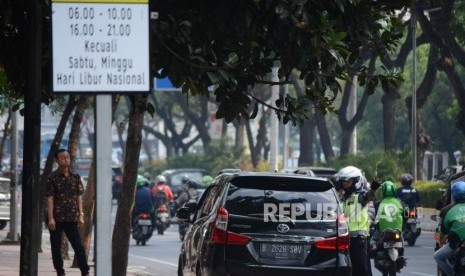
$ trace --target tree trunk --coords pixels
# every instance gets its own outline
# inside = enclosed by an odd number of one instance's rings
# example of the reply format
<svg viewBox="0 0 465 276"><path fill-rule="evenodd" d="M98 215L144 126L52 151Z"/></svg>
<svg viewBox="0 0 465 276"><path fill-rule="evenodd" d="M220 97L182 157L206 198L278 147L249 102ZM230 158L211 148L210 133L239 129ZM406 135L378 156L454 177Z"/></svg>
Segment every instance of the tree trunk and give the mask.
<svg viewBox="0 0 465 276"><path fill-rule="evenodd" d="M270 116L270 110L262 112L262 116L259 122L259 126L258 133L256 139L255 152L254 150L255 155L253 159L254 160L256 161L256 166L258 166L259 161L262 160L266 154L265 152L266 150L266 145L268 141L267 136L267 123ZM262 158L261 154L263 150L263 158Z"/></svg>
<svg viewBox="0 0 465 276"><path fill-rule="evenodd" d="M385 151L392 152L396 151L395 138L395 122L394 118L395 118L394 114L395 108L395 101L399 96L397 91L393 91L383 95L381 100L383 107L383 125L384 145Z"/></svg>
<svg viewBox="0 0 465 276"><path fill-rule="evenodd" d="M314 137L315 123L314 125L313 121L309 120L304 123L300 128L300 154L298 162L299 166L308 166L313 165L314 161L313 155L314 155L313 149Z"/></svg>
<svg viewBox="0 0 465 276"><path fill-rule="evenodd" d="M334 151L333 151L331 139L329 134L324 115L322 113L321 109L317 108L315 112L316 121L321 145L325 156L326 162L333 160L335 157Z"/></svg>
<svg viewBox="0 0 465 276"><path fill-rule="evenodd" d="M235 142L235 148L238 149L242 148L244 145L244 133L245 125L243 120L240 120L240 121L234 124L236 129Z"/></svg>
<svg viewBox="0 0 465 276"><path fill-rule="evenodd" d="M348 118L347 110L349 105L351 95L352 83L347 82L345 87L343 96L340 107L338 119L341 127L342 137L341 136L340 157L348 156L353 132L357 124L362 120L364 111L367 104L368 98L368 85L365 86L365 90L361 99L352 118ZM372 75L375 70L376 57L371 57L368 71L368 75ZM356 80L354 76L350 78L354 84Z"/></svg>
<svg viewBox="0 0 465 276"><path fill-rule="evenodd" d="M188 100L183 94L177 93L175 95L177 103L179 104L187 118L189 119L196 128L202 142L205 151L208 146L211 140L211 138L209 134L209 130L207 126L208 116L209 115L208 110L208 99L203 97L199 97L199 101L200 109L198 112L191 109L188 104Z"/></svg>
<svg viewBox="0 0 465 276"><path fill-rule="evenodd" d="M254 140L253 138L253 134L250 125L250 121L247 120L245 123L246 131L249 147L252 165L254 169L256 168L258 164L258 160L255 159L257 155L256 153Z"/></svg>
<svg viewBox="0 0 465 276"><path fill-rule="evenodd" d="M143 139L142 143L144 150L147 155L148 160L148 164L152 164L153 159L151 151L151 148L148 140L149 136L147 132L145 132L145 139Z"/></svg>
<svg viewBox="0 0 465 276"><path fill-rule="evenodd" d="M130 97L132 103L129 116L129 120L128 133L126 147L126 154L124 166L124 173L123 177L125 186L123 185L120 199L118 205L112 239L112 276L125 276L127 270L129 245L131 230L131 218L130 211L134 201L136 182L138 171L138 163L142 140L142 126L147 100L147 95L138 94Z"/></svg>
<svg viewBox="0 0 465 276"><path fill-rule="evenodd" d="M93 220L94 216L95 202L95 190L96 182L95 180L96 176L95 155L93 155L86 188L83 198L83 203L84 223L83 227L79 228L80 237L81 236L87 259L89 259L89 254L92 235ZM76 255L74 255L72 267L78 267Z"/></svg>
<svg viewBox="0 0 465 276"><path fill-rule="evenodd" d="M72 123L70 132L69 137L68 151L70 156L70 170L75 172L75 167L77 151L79 142L80 132L80 127L85 109L87 104L87 100L86 96L79 96L78 100ZM62 238L62 259L70 259L69 254L69 248L67 239L65 233L63 233Z"/></svg>
<svg viewBox="0 0 465 276"><path fill-rule="evenodd" d="M38 1L25 1L25 11L24 16L26 21L25 28L17 30L19 35L23 37L26 44L24 46L26 58L25 72L24 101L24 119L26 123L24 127L23 165L22 190L21 236L20 261L20 270L19 275L26 275L33 276L37 275L38 263L38 253L40 246L38 237L40 232L37 228L39 225L39 216L40 196L39 192L40 178L40 153L41 121L41 102L43 59L43 20L41 3ZM18 1L18 5L22 7L21 2Z"/></svg>
<svg viewBox="0 0 465 276"><path fill-rule="evenodd" d="M75 169L76 158L78 149L80 133L80 127L83 117L85 109L87 106L87 96L79 96L76 108L71 127L69 137L68 151L70 156L70 168L74 173Z"/></svg>
<svg viewBox="0 0 465 276"><path fill-rule="evenodd" d="M38 229L39 233L40 245L42 245L42 222L44 222L46 210L45 194L46 186L46 177L52 172L54 161L55 161L54 154L59 148L65 131L67 122L72 112L76 105L75 97L71 95L69 98L61 117L59 124L57 128L53 142L51 144L50 148L45 164L40 182L39 192L41 200L40 199L39 216L39 222Z"/></svg>

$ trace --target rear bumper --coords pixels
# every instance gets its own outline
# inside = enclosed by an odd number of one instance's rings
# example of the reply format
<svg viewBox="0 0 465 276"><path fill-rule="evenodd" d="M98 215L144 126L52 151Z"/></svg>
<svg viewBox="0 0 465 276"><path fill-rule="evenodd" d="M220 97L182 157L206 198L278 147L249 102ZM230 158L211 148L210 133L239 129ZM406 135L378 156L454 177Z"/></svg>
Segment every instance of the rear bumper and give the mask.
<svg viewBox="0 0 465 276"><path fill-rule="evenodd" d="M254 264L231 260L227 261L226 269L229 276L244 275L264 276L271 275L286 275L285 273L292 276L307 275L320 275L324 276L331 275L346 275L350 276L352 272L349 255L340 253L338 263L340 264L336 267L336 259L329 260L325 262L310 266L306 266L302 267L298 266L274 265Z"/></svg>
<svg viewBox="0 0 465 276"><path fill-rule="evenodd" d="M346 276L350 276L352 272L351 267L342 267L322 269L303 268L289 267L265 266L252 266L237 266L232 269L228 269L228 275L232 276L247 275L261 276L278 275L283 275L283 273L292 273L288 275L297 276L302 276L306 275L319 276L335 275Z"/></svg>

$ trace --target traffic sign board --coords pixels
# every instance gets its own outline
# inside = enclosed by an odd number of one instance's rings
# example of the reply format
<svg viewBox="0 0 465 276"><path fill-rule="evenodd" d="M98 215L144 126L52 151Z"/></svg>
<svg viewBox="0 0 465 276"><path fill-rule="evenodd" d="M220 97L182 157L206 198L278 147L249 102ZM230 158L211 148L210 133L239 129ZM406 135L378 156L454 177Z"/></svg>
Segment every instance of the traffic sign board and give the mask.
<svg viewBox="0 0 465 276"><path fill-rule="evenodd" d="M105 92L149 92L151 83L149 55L149 15L148 0L52 0L52 65L52 88L53 92Z"/></svg>
<svg viewBox="0 0 465 276"><path fill-rule="evenodd" d="M162 78L156 78L155 76L154 81L154 90L157 91L182 91L182 87L174 87L174 86L171 82L168 77Z"/></svg>

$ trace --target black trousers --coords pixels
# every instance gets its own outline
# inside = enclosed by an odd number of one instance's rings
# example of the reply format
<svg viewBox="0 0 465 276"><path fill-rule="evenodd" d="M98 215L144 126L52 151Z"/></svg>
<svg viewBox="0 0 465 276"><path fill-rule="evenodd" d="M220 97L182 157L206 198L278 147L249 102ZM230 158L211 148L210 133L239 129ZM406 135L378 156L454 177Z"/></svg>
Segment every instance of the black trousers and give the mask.
<svg viewBox="0 0 465 276"><path fill-rule="evenodd" d="M89 268L86 257L85 252L79 232L77 222L56 222L56 229L53 231L49 229L53 264L58 276L59 275L65 275L61 253L61 246L62 234L64 231L73 249L80 269L82 274L85 275L89 272Z"/></svg>
<svg viewBox="0 0 465 276"><path fill-rule="evenodd" d="M368 239L365 237L350 237L350 256L352 264L352 275L363 276L372 276L371 268L371 264L369 259L367 247L368 245Z"/></svg>

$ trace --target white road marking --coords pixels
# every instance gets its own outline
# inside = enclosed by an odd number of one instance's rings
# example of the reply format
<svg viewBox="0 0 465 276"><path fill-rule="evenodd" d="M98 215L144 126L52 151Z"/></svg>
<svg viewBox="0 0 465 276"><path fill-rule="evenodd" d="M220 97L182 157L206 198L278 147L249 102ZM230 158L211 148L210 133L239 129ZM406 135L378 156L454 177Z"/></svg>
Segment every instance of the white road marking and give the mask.
<svg viewBox="0 0 465 276"><path fill-rule="evenodd" d="M417 272L411 272L409 273L417 275L430 276L434 276L434 274L429 274Z"/></svg>
<svg viewBox="0 0 465 276"><path fill-rule="evenodd" d="M141 259L151 261L157 263L159 263L178 268L178 264L175 264L173 263L160 260L146 257L142 256L135 255L133 254L128 254L131 256Z"/></svg>

